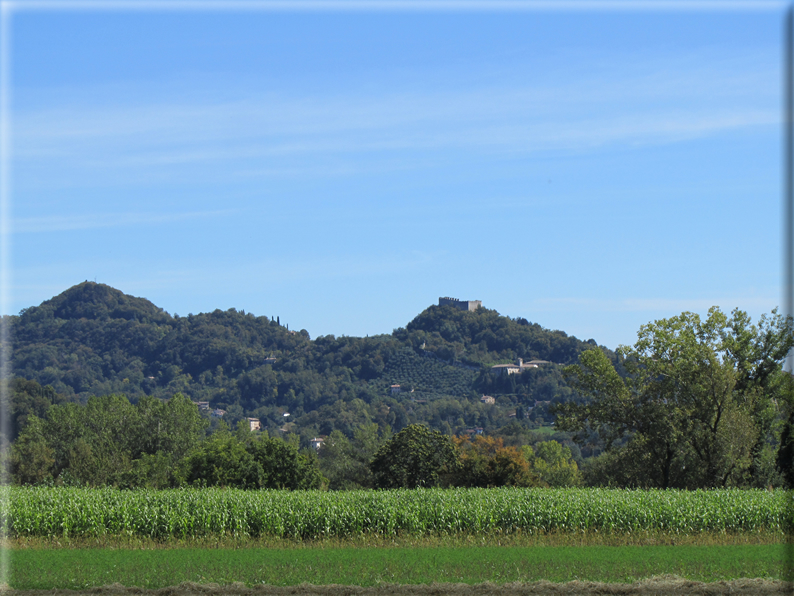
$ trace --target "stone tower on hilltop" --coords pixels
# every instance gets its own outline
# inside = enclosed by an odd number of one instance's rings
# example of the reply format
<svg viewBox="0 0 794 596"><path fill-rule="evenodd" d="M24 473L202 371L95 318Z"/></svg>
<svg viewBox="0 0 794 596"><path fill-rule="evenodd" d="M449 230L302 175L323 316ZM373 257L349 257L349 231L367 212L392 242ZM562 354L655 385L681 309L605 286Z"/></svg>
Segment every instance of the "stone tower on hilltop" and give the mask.
<svg viewBox="0 0 794 596"><path fill-rule="evenodd" d="M473 311L482 306L482 300L463 301L455 298L447 297L440 297L438 305L441 306L451 306L460 310L467 311Z"/></svg>

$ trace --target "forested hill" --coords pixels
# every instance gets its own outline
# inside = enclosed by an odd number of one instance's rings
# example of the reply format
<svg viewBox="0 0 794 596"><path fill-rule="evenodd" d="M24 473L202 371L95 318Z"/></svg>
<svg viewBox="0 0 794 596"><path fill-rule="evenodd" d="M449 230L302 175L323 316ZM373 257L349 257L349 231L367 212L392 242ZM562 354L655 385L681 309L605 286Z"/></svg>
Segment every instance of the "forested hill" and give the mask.
<svg viewBox="0 0 794 596"><path fill-rule="evenodd" d="M144 394L167 398L178 392L226 411L225 419L233 424L244 416L260 418L264 427L286 428L304 435L327 434L336 429L349 433L363 423L374 422L398 430L413 421L422 421L449 433L476 426L493 428L505 425L518 408L519 418L538 402L566 400L572 395L560 376L559 365L572 364L593 339L585 343L560 331L550 331L521 318L514 320L485 308L469 313L449 307L430 306L412 321L391 334L366 338L323 336L311 340L307 330L290 330L274 317L258 316L233 309L182 317L169 314L146 299L129 296L106 285L86 281L45 302L11 317L12 367L14 375L52 386L57 393L83 400L92 395L123 393L133 401ZM491 374L491 365L522 359L554 362L518 375L501 378ZM493 406L479 402L483 393L497 397ZM401 384L401 392L393 395L390 385ZM534 417L543 416L543 406L535 409Z"/></svg>

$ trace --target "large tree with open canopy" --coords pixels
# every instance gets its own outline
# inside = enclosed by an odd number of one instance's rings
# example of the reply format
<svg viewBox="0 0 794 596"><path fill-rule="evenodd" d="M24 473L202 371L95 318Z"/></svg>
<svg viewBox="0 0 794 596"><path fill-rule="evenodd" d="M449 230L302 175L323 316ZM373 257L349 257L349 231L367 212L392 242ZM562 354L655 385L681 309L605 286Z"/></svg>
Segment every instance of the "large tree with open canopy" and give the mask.
<svg viewBox="0 0 794 596"><path fill-rule="evenodd" d="M586 398L586 403L566 403L556 407L557 427L563 430L597 433L604 442L605 454L595 465L602 482L625 486L662 487L763 486L786 472L775 467L775 452L783 425L791 410L790 375L782 369L784 360L794 344L791 320L773 311L754 324L746 313L737 309L728 316L713 306L705 320L690 312L641 326L635 346L622 346L617 350L620 373L600 348L582 352L578 364L565 368L565 375L570 385Z"/></svg>

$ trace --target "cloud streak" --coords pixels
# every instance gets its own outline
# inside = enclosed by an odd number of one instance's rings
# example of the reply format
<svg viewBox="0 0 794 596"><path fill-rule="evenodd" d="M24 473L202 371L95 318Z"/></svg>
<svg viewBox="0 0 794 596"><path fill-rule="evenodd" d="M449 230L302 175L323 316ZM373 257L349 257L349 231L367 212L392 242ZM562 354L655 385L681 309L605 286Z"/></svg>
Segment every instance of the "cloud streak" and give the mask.
<svg viewBox="0 0 794 596"><path fill-rule="evenodd" d="M220 210L197 212L168 214L148 213L114 213L40 217L30 217L16 219L11 222L11 232L17 234L43 233L84 230L119 227L157 225L190 220L231 215L236 210Z"/></svg>
<svg viewBox="0 0 794 596"><path fill-rule="evenodd" d="M25 182L25 174L48 169L55 176L80 176L110 168L114 174L152 169L168 175L167 169L198 168L232 174L237 171L288 172L358 171L390 160L398 170L406 164L417 168L430 154L527 155L548 152L591 152L607 147L674 143L723 133L779 125L780 116L776 101L748 95L747 89L762 87L774 78L767 73L737 72L725 64L718 72L658 70L652 74L597 77L577 81L476 89L434 87L403 89L398 91L330 93L326 95L262 94L240 90L234 99L209 101L147 102L136 105L75 103L67 107L16 112L14 120L14 160ZM355 163L353 170L342 164Z"/></svg>

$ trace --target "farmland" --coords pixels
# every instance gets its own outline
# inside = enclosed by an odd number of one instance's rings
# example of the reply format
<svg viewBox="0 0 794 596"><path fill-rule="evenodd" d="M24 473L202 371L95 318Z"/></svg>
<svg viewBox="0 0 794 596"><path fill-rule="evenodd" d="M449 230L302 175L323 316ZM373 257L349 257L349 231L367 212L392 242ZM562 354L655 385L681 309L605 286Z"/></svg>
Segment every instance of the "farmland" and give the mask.
<svg viewBox="0 0 794 596"><path fill-rule="evenodd" d="M433 353L423 352L426 356L420 356L414 349L404 348L397 351L391 356L382 373L382 379L376 382L369 382L382 393L386 393L390 384L398 384L415 389L418 393L417 398L426 395L442 395L465 396L471 392L471 386L478 375L478 371L458 366L453 366L434 357Z"/></svg>
<svg viewBox="0 0 794 596"><path fill-rule="evenodd" d="M452 489L329 492L315 491L248 491L229 489L136 490L12 487L9 507L4 512L11 537L92 537L112 535L145 537L163 540L209 536L269 537L300 539L339 538L368 535L390 535L525 534L557 532L626 533L656 531L685 535L707 532L748 533L785 530L785 492L757 490L669 491L633 491L602 489Z"/></svg>
<svg viewBox="0 0 794 596"><path fill-rule="evenodd" d="M317 548L249 548L245 549L189 548L163 550L77 549L19 550L14 552L12 586L25 589L81 589L113 583L155 589L186 582L228 584L239 582L248 586L294 586L306 583L316 585L339 584L365 586L388 584L427 584L435 582L467 584L551 581L557 583L584 579L608 583L628 583L650 577L671 574L697 581L712 582L745 577L780 579L784 570L785 550L784 545L726 545L711 547L694 546L574 547L473 547Z"/></svg>
<svg viewBox="0 0 794 596"><path fill-rule="evenodd" d="M429 584L434 582L467 584L586 580L623 584L668 574L703 582L731 581L747 577L781 581L785 567L786 500L784 491L743 490L701 491L634 491L595 489L441 489L337 492L217 489L137 490L13 487L2 514L8 525L11 553L10 585L16 589L80 589L113 583L155 589L184 582L282 586L338 584L364 586Z"/></svg>

